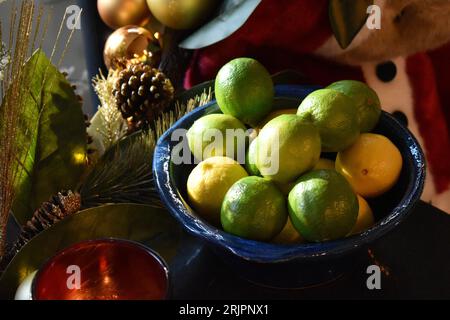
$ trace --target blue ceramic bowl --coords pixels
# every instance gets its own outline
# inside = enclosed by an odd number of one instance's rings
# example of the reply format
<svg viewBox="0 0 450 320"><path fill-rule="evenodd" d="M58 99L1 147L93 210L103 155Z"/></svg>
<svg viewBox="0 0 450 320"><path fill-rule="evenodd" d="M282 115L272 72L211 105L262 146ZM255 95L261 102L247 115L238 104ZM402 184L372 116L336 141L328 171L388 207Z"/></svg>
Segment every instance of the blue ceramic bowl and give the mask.
<svg viewBox="0 0 450 320"><path fill-rule="evenodd" d="M389 114L383 113L375 132L387 136L399 149L403 157L403 168L397 184L385 195L370 201L377 222L373 227L361 234L339 240L319 243L292 245L279 245L248 240L227 233L210 225L198 217L187 201L186 188L187 178L195 165L184 164L176 165L171 160L172 151L178 152L178 141L171 141L172 132L177 129L189 129L196 120L207 114L220 112L217 103L213 101L207 105L193 111L178 121L159 139L154 156L153 169L157 188L163 202L174 217L191 233L204 241L242 276L253 282L273 287L306 287L333 280L351 267L353 257L369 244L392 230L405 219L421 196L425 177L425 162L423 153L417 141L407 129ZM290 86L276 86L275 109L288 108L297 108L300 102L318 87Z"/></svg>

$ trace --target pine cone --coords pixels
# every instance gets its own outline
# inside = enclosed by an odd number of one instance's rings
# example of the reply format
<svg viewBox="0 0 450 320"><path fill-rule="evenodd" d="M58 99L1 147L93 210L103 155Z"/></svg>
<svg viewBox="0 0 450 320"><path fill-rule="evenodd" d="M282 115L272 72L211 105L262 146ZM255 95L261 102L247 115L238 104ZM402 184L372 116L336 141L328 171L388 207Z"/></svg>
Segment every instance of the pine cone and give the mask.
<svg viewBox="0 0 450 320"><path fill-rule="evenodd" d="M174 89L170 81L161 71L143 63L128 66L126 69L119 72L113 92L115 98L115 102L123 117L128 123L129 130L130 132L149 127L160 113L167 108L174 96Z"/></svg>
<svg viewBox="0 0 450 320"><path fill-rule="evenodd" d="M44 202L41 207L35 211L31 219L23 226L19 235L18 239L2 259L0 265L0 270L4 269L17 252L29 241L35 236L44 230L50 227L59 221L79 211L81 207L81 198L79 194L71 191L66 192L62 191L51 198L48 202Z"/></svg>

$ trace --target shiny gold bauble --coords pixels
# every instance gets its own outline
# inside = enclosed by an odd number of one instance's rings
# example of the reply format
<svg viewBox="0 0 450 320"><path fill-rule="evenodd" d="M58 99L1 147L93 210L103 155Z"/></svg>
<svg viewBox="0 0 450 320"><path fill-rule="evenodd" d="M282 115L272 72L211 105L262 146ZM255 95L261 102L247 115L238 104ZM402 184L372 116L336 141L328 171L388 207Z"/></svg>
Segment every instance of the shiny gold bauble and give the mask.
<svg viewBox="0 0 450 320"><path fill-rule="evenodd" d="M110 35L106 42L104 50L104 59L105 65L109 68L116 68L118 64L123 62L124 60L131 59L145 55L150 55L151 59L153 60L151 64L155 66L159 64L160 56L160 45L158 41L151 32L144 28L137 26L127 26L118 29Z"/></svg>
<svg viewBox="0 0 450 320"><path fill-rule="evenodd" d="M147 0L148 5L154 17L159 20L163 24L174 29L191 29L197 27L206 20L220 1L218 0Z"/></svg>
<svg viewBox="0 0 450 320"><path fill-rule="evenodd" d="M143 26L148 23L151 15L145 0L98 0L97 5L98 11L102 20L110 27L114 29L129 25L136 25Z"/></svg>

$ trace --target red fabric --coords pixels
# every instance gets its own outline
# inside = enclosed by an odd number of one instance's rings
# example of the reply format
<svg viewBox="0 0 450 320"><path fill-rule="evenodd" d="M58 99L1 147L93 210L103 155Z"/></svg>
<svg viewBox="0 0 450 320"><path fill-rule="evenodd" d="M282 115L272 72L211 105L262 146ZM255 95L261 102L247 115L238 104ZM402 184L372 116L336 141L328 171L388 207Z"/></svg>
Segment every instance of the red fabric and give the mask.
<svg viewBox="0 0 450 320"><path fill-rule="evenodd" d="M288 69L294 69L305 75L306 79L305 84L312 84L316 85L327 86L332 83L344 79L350 79L354 80L365 81L361 67L354 67L346 65L342 65L311 54L305 54L298 57L292 65L288 66L284 66L284 63L280 64L280 69L277 71ZM284 61L288 61L288 58L281 60Z"/></svg>
<svg viewBox="0 0 450 320"><path fill-rule="evenodd" d="M329 0L300 0L296 1L286 0L263 0L243 26L236 32L226 39L212 46L197 51L185 79L185 86L188 88L203 81L213 79L222 65L234 58L245 56L255 58L268 67L269 71L273 73L289 68L290 69L299 67L304 64L301 55L315 50L332 34L328 18L328 6Z"/></svg>
<svg viewBox="0 0 450 320"><path fill-rule="evenodd" d="M429 54L435 71L436 69L436 83L444 114L445 114L447 121L450 125L450 42L448 44L430 52ZM450 162L450 158L448 161Z"/></svg>
<svg viewBox="0 0 450 320"><path fill-rule="evenodd" d="M420 134L423 138L425 144L426 154L429 165L429 170L433 173L435 185L438 193L445 191L450 186L450 167L449 163L450 155L450 135L448 126L449 122L446 121L445 114L442 107L438 91L438 83L432 61L427 54L417 54L407 59L407 70L414 95L414 110L415 116L418 122ZM443 94L448 97L450 81L446 83L448 89L444 90ZM448 74L450 67L441 71Z"/></svg>

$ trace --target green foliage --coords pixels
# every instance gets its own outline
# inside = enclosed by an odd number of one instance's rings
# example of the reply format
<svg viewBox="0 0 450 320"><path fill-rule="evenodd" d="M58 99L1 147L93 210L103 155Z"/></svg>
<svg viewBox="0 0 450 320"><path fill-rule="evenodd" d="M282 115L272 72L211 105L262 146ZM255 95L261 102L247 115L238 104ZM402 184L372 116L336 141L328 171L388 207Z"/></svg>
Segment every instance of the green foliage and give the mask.
<svg viewBox="0 0 450 320"><path fill-rule="evenodd" d="M25 89L24 111L18 124L19 131L16 141L18 149L17 164L20 168L16 177L15 190L16 195L13 207L14 215L20 223L25 223L32 215L35 209L52 195L63 189L74 189L79 182L85 167L86 159L86 131L81 106L71 86L64 77L51 63L42 51L37 50L24 66L26 76L23 85Z"/></svg>

